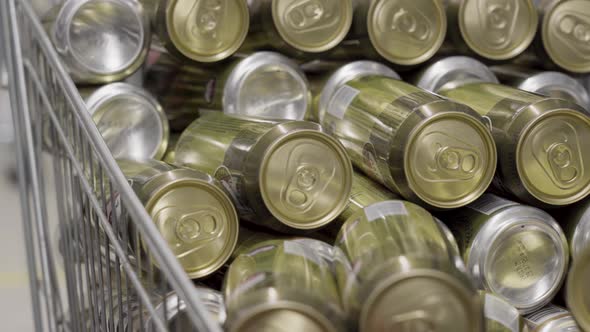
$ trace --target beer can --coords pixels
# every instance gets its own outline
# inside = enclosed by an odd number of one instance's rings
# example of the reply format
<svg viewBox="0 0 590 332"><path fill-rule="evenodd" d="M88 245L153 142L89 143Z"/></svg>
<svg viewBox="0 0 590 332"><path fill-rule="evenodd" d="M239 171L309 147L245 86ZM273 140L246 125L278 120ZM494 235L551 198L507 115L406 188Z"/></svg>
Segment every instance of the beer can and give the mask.
<svg viewBox="0 0 590 332"><path fill-rule="evenodd" d="M528 327L528 331L533 332L582 332L576 323L570 312L560 307L550 304L534 313L533 313L523 317Z"/></svg>
<svg viewBox="0 0 590 332"><path fill-rule="evenodd" d="M245 117L227 116L220 113L210 113L194 121L181 136L177 144L175 160L177 164L201 170L213 175L231 193L234 204L241 218L250 222L282 232L316 229L329 223L346 207L352 184L352 166L344 148L338 141L323 133L320 124L303 121L287 121L253 120Z"/></svg>
<svg viewBox="0 0 590 332"><path fill-rule="evenodd" d="M486 323L486 327L485 331L490 332L526 332L524 322L518 310L508 302L493 294L485 291L480 290L479 293L483 299L484 307L484 312Z"/></svg>
<svg viewBox="0 0 590 332"><path fill-rule="evenodd" d="M486 66L473 59L466 62L464 57L448 57L425 69L417 80L419 86L427 87L446 97L471 107L490 121L495 142L500 153L497 175L493 182L495 190L505 196L515 196L520 200L535 206L558 206L571 204L582 199L590 193L590 172L585 171L590 163L590 154L582 145L590 133L590 120L583 107L562 99L546 97L505 86L485 81L484 76L474 77L475 72L489 71L487 76L494 75ZM446 71L439 71L442 67Z"/></svg>
<svg viewBox="0 0 590 332"><path fill-rule="evenodd" d="M583 85L576 79L566 74L555 71L543 71L533 70L525 67L513 65L504 65L500 66L495 66L490 68L502 83L519 89L551 97L564 99L579 104L587 110L590 109L590 97L589 93Z"/></svg>
<svg viewBox="0 0 590 332"><path fill-rule="evenodd" d="M98 88L86 98L86 106L108 147L115 158L128 158L133 159L162 158L166 150L169 137L169 129L167 120L162 107L159 103L150 93L143 89L126 83L112 83Z"/></svg>
<svg viewBox="0 0 590 332"><path fill-rule="evenodd" d="M465 54L474 53L483 58L491 60L506 60L514 58L525 51L533 41L537 30L539 18L532 0L444 0L447 15L449 21L448 38L453 49Z"/></svg>
<svg viewBox="0 0 590 332"><path fill-rule="evenodd" d="M179 59L207 63L216 62L228 58L236 52L245 40L249 28L250 18L246 0L207 1L191 0L139 0L144 6L148 12L154 32L158 37L159 43L172 55Z"/></svg>
<svg viewBox="0 0 590 332"><path fill-rule="evenodd" d="M327 57L332 58L346 58L350 60L362 58L384 59L399 68L417 65L426 62L437 52L443 43L447 29L447 19L443 3L438 0L401 0L397 1L379 0L368 0L366 1L354 1L354 15L353 26L348 38Z"/></svg>
<svg viewBox="0 0 590 332"><path fill-rule="evenodd" d="M162 160L167 163L172 164L176 163L175 162L175 152L177 143L179 138L180 138L180 134L171 134L169 140L168 144L167 149Z"/></svg>
<svg viewBox="0 0 590 332"><path fill-rule="evenodd" d="M146 162L126 160L118 160L123 172L130 181L134 190L152 218L156 227L190 278L195 279L209 275L222 266L230 257L235 247L238 235L238 216L228 195L219 182L207 174L194 170L178 168L156 161Z"/></svg>
<svg viewBox="0 0 590 332"><path fill-rule="evenodd" d="M233 261L226 275L224 290L228 315L227 331L289 331L295 329L302 331L329 331L333 332L345 330L344 318L338 291L330 265L311 247L307 243L296 240L273 240L263 242L251 247Z"/></svg>
<svg viewBox="0 0 590 332"><path fill-rule="evenodd" d="M257 52L246 56L237 57L230 63L211 65L189 65L181 63L161 53L155 55L147 75L146 83L148 90L159 97L171 117L178 113L193 113L192 120L196 119L198 109L223 110L224 113L264 118L302 120L306 118L311 107L311 98L308 81L295 62L276 52Z"/></svg>
<svg viewBox="0 0 590 332"><path fill-rule="evenodd" d="M133 0L122 0L118 1L104 0L67 0L60 5L49 11L43 19L43 23L46 28L58 54L73 80L78 83L107 83L120 80L134 73L143 63L146 57L151 37L149 24L141 4Z"/></svg>
<svg viewBox="0 0 590 332"><path fill-rule="evenodd" d="M535 5L541 14L542 20L541 28L537 38L537 44L540 46L535 49L537 57L541 55L541 62L546 58L548 58L559 67L564 70L576 73L590 73L590 46L588 42L588 34L590 34L590 7L586 0L534 0Z"/></svg>
<svg viewBox="0 0 590 332"><path fill-rule="evenodd" d="M262 50L271 48L296 57L307 57L328 51L337 45L345 38L349 31L352 23L353 13L352 0L248 0L252 23L249 35L244 44L242 51Z"/></svg>
<svg viewBox="0 0 590 332"><path fill-rule="evenodd" d="M392 75L373 74L373 67L381 67L371 62L353 62L332 74L317 98L318 102L317 112L321 125L345 146L354 165L372 178L408 200L439 209L457 208L477 199L487 188L493 178L496 162L496 150L491 133L482 118L469 107L451 101L398 80Z"/></svg>
<svg viewBox="0 0 590 332"><path fill-rule="evenodd" d="M542 210L513 202L491 194L485 194L478 200L464 208L441 215L441 218L455 235L468 270L480 288L487 290L499 296L513 305L522 313L530 313L549 303L559 290L566 274L569 259L567 242L562 230L551 216Z"/></svg>
<svg viewBox="0 0 590 332"><path fill-rule="evenodd" d="M455 269L449 258L449 248L432 215L422 208L409 202L392 200L372 204L352 215L343 226L336 241L335 258L337 264L336 275L344 307L352 322L361 331L395 331L399 332L420 330L439 331L481 331L483 327L483 308L478 294L466 276Z"/></svg>
<svg viewBox="0 0 590 332"><path fill-rule="evenodd" d="M590 289L588 286L588 282L590 279L590 247L586 247L583 252L573 259L572 267L568 274L566 288L566 302L569 309L572 313L580 327L585 331L590 331Z"/></svg>

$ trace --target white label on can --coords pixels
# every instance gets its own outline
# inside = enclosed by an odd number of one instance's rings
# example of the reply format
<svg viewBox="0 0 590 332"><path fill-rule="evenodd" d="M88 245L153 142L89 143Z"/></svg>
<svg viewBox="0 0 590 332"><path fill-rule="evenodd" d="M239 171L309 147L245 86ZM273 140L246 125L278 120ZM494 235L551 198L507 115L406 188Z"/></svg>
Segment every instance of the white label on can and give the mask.
<svg viewBox="0 0 590 332"><path fill-rule="evenodd" d="M328 113L337 118L342 119L347 109L360 91L351 87L347 85L343 85L343 86L339 88L331 100L327 109Z"/></svg>
<svg viewBox="0 0 590 332"><path fill-rule="evenodd" d="M505 207L518 204L511 201L497 196L492 194L485 194L479 199L472 203L468 205L468 207L483 214L490 215L499 210Z"/></svg>
<svg viewBox="0 0 590 332"><path fill-rule="evenodd" d="M492 295L486 294L485 297L484 311L486 319L489 319L498 322L511 331L516 332L520 332L519 326L519 322L520 314L514 307L510 306L507 307L503 301Z"/></svg>
<svg viewBox="0 0 590 332"><path fill-rule="evenodd" d="M566 310L557 306L549 305L535 312L524 317L528 321L536 325L539 325L548 320L559 315L569 314L570 313Z"/></svg>
<svg viewBox="0 0 590 332"><path fill-rule="evenodd" d="M380 219L387 216L404 215L408 215L408 213L403 202L399 201L386 201L373 204L369 206L364 209L365 215L368 221L371 222L375 220Z"/></svg>
<svg viewBox="0 0 590 332"><path fill-rule="evenodd" d="M295 241L284 241L284 251L285 253L298 256L303 257L312 261L318 265L322 266L321 257L317 255L313 249L305 245Z"/></svg>

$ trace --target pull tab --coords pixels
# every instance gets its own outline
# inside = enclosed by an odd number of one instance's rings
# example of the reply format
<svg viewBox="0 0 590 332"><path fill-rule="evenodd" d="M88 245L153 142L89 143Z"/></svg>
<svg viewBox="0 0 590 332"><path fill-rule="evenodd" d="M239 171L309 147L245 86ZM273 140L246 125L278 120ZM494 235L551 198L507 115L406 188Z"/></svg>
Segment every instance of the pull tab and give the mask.
<svg viewBox="0 0 590 332"><path fill-rule="evenodd" d="M208 38L216 40L219 38L218 33L219 28L223 23L223 19L226 6L225 0L200 0L195 2L188 15L188 18L193 20L193 24L186 24L187 29L186 34L190 36L192 35L196 38Z"/></svg>
<svg viewBox="0 0 590 332"><path fill-rule="evenodd" d="M182 215L176 223L175 231L178 238L185 243L194 243L200 241L208 241L218 236L221 231L220 223L221 217L217 211L210 209L200 209L199 211Z"/></svg>
<svg viewBox="0 0 590 332"><path fill-rule="evenodd" d="M520 9L516 0L481 0L477 2L479 9L480 21L483 25L482 28L488 32L485 37L493 48L500 49L507 47L510 42L510 37L514 29L518 13Z"/></svg>
<svg viewBox="0 0 590 332"><path fill-rule="evenodd" d="M571 12L563 16L559 21L557 25L556 33L559 38L574 51L575 51L578 56L585 58L590 58L589 51L590 53L590 21L585 19L576 13Z"/></svg>
<svg viewBox="0 0 590 332"><path fill-rule="evenodd" d="M487 116L482 116L482 120L483 119L485 124L490 131L491 133L493 130L493 124L491 118Z"/></svg>
<svg viewBox="0 0 590 332"><path fill-rule="evenodd" d="M330 20L334 15L335 5L333 0L304 0L295 2L285 9L284 20L289 26L292 29L302 33L324 28L332 25L334 20Z"/></svg>

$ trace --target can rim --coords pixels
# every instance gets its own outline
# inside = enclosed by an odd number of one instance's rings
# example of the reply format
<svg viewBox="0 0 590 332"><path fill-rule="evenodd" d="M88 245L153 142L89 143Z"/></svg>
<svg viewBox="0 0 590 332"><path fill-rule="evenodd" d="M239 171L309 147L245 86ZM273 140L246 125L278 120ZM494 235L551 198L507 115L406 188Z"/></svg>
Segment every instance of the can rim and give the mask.
<svg viewBox="0 0 590 332"><path fill-rule="evenodd" d="M298 118L292 120L303 120L312 103L309 91L309 83L306 76L293 60L277 52L265 51L255 52L241 60L231 71L223 87L223 95L222 99L223 111L226 114L231 114L244 115L240 110L238 101L239 101L240 92L244 84L246 79L250 74L258 69L268 65L280 66L286 72L296 81L306 90L305 97L306 106L304 112L300 112Z"/></svg>
<svg viewBox="0 0 590 332"><path fill-rule="evenodd" d="M173 180L163 185L153 189L154 194L151 194L149 198L144 205L147 212L151 216L152 208L161 197L166 193L178 187L190 185L209 192L218 199L228 216L228 237L229 241L224 244L224 248L219 251L217 257L212 264L208 264L205 268L192 269L188 269L184 266L182 266L190 279L197 279L209 275L224 265L231 255L237 244L239 229L239 221L237 213L230 198L219 188L215 186L211 186L208 182L195 178L191 178L181 177ZM163 173L164 174L192 171L187 169L177 169ZM151 179L146 185L160 177L160 175ZM146 243L142 240L142 246L146 251ZM154 265L159 268L157 262L153 261Z"/></svg>
<svg viewBox="0 0 590 332"><path fill-rule="evenodd" d="M243 0L236 0L236 2L240 8L240 14L243 25L240 30L240 34L236 38L234 43L221 52L214 52L209 55L202 54L201 52L197 52L185 43L182 38L178 36L176 30L172 24L174 20L174 8L178 2L183 0L168 0L168 1L165 11L165 19L166 29L171 42L178 51L183 55L192 60L199 62L207 63L220 61L229 57L235 53L242 45L246 38L249 29L250 21L250 16L247 3ZM234 25L236 22L232 22Z"/></svg>
<svg viewBox="0 0 590 332"><path fill-rule="evenodd" d="M281 13L279 12L278 5L279 0L273 0L271 6L272 18L274 26L282 40L292 47L300 51L311 53L319 53L327 51L338 45L348 34L352 25L353 19L353 6L351 0L340 0L339 10L345 9L344 12L344 18L341 22L339 31L336 36L331 38L319 46L314 47L312 46L306 46L289 37L287 30L278 18ZM346 2L343 7L342 2Z"/></svg>
<svg viewBox="0 0 590 332"><path fill-rule="evenodd" d="M432 5L436 7L436 11L439 16L441 24L437 28L438 34L431 46L419 56L408 59L409 58L402 58L394 55L388 50L380 45L377 38L378 33L375 30L375 24L373 24L374 17L377 11L377 7L381 1L371 1L371 4L367 13L367 28L369 39L371 44L378 54L388 61L395 64L408 66L417 65L425 62L434 56L442 46L447 33L447 16L442 1L432 1Z"/></svg>
<svg viewBox="0 0 590 332"><path fill-rule="evenodd" d="M334 219L346 208L352 187L352 176L353 170L351 162L345 149L337 140L320 131L307 129L302 129L289 132L276 139L271 145L267 147L261 160L258 175L259 182L258 187L265 206L273 216L282 223L290 227L301 230L309 230L318 228L329 223ZM338 203L332 208L330 212L314 222L303 224L296 222L294 218L286 216L275 208L272 199L264 189L265 177L263 176L266 172L271 155L282 145L289 141L296 139L304 138L306 137L314 137L333 150L339 157L339 164L343 165L344 178L341 183L343 184L341 192L341 198Z"/></svg>
<svg viewBox="0 0 590 332"><path fill-rule="evenodd" d="M325 332L337 332L336 328L327 318L322 315L315 309L305 304L286 300L280 300L278 301L269 303L265 303L248 308L239 318L230 325L229 331L241 331L244 325L245 325L250 321L255 320L259 315L275 311L291 311L294 313L301 315L310 319L320 326Z"/></svg>
<svg viewBox="0 0 590 332"><path fill-rule="evenodd" d="M465 56L449 56L435 62L425 68L415 83L416 86L426 90L436 92L440 90L446 85L462 77L460 76L470 77L482 82L499 84L497 77L485 64L473 58Z"/></svg>
<svg viewBox="0 0 590 332"><path fill-rule="evenodd" d="M340 87L344 85L349 81L366 76L375 75L385 76L390 78L400 80L400 76L392 69L378 62L367 60L360 60L358 61L351 62L341 67L332 73L324 85L321 91L316 112L319 122L322 123L329 104L333 96Z"/></svg>
<svg viewBox="0 0 590 332"><path fill-rule="evenodd" d="M527 305L523 304L515 304L511 300L503 298L524 314L532 312L550 302L554 295L558 292L567 272L569 260L569 252L566 238L562 230L551 216L541 209L515 203L504 207L493 213L478 232L472 243L470 252L467 258L467 267L478 283L486 289L491 289L486 277L490 262L489 250L494 244L501 243L506 237L519 232L523 226L533 226L551 238L556 244L560 243L557 254L561 259L562 266L555 278L555 282L552 287L534 301Z"/></svg>
<svg viewBox="0 0 590 332"><path fill-rule="evenodd" d="M579 290L576 285L587 283L588 279L584 279L584 276L590 276L590 256L590 247L585 250L585 251L574 263L568 275L566 287L566 302L569 309L577 322L583 330L590 330L590 307L585 306L584 303L585 298L584 293Z"/></svg>
<svg viewBox="0 0 590 332"><path fill-rule="evenodd" d="M560 67L565 70L576 73L586 73L590 72L590 61L586 62L586 64L581 66L576 63L571 63L563 62L560 57L555 55L560 54L559 50L557 53L549 44L549 32L551 28L549 22L551 18L559 8L559 7L571 5L571 3L579 1L577 0L569 0L567 1L559 1L550 7L549 11L545 12L542 23L541 36L543 47L551 60Z"/></svg>
<svg viewBox="0 0 590 332"><path fill-rule="evenodd" d="M581 83L572 77L564 73L555 71L544 71L528 77L519 84L518 88L526 91L537 92L547 86L555 86L560 88L558 89L567 93L576 100L577 103L587 109L590 109L590 93L583 87Z"/></svg>
<svg viewBox="0 0 590 332"><path fill-rule="evenodd" d="M142 100L145 100L149 107L150 111L154 113L158 118L162 130L162 134L158 148L153 152L151 156L145 156L155 159L161 159L164 155L168 146L170 131L167 117L163 108L156 98L145 89L123 82L118 82L105 85L99 88L90 95L85 101L86 107L93 120L108 111L107 109L99 110L104 104L115 99L120 98L126 94L135 96Z"/></svg>
<svg viewBox="0 0 590 332"><path fill-rule="evenodd" d="M589 128L590 126L590 118L585 115L585 111L579 105L555 98L547 98L538 103L528 106L527 108L535 107L535 112L538 113L538 108L542 108L541 103L550 103L557 100L562 104L557 107L542 113L532 121L526 124L526 126L520 131L521 133L516 146L516 168L520 181L528 194L543 203L556 206L572 204L585 198L590 192L590 180L587 181L586 185L573 195L567 195L562 198L552 198L538 191L533 185L534 181L529 180L525 174L524 170L526 163L518 156L522 156L525 143L528 140L530 132L534 130L541 122L545 122L548 118L559 115L560 116L566 115L571 117L575 117L584 121Z"/></svg>
<svg viewBox="0 0 590 332"><path fill-rule="evenodd" d="M84 0L80 1L67 1L58 14L53 31L56 43L64 50L68 50L72 57L76 62L76 66L92 74L104 76L112 76L135 72L139 67L143 65L143 60L147 55L147 45L150 38L150 25L146 15L143 15L143 9L139 3L131 0L122 0L118 1L112 0L99 0L97 1L108 2L126 8L129 12L133 13L136 19L135 23L140 27L140 37L139 35L140 44L128 61L116 69L104 71L97 70L88 65L83 57L78 54L71 46L71 40L70 29L74 18L82 7L89 3L98 0Z"/></svg>
<svg viewBox="0 0 590 332"><path fill-rule="evenodd" d="M516 57L525 51L533 42L538 29L539 21L538 13L531 0L525 1L529 13L534 19L534 23L528 26L528 32L525 38L518 44L504 52L494 55L486 52L470 39L467 32L470 30L465 24L466 24L464 19L465 15L466 6L469 0L462 1L459 7L458 20L459 29L463 40L467 45L471 51L482 57L492 60L508 60Z"/></svg>
<svg viewBox="0 0 590 332"><path fill-rule="evenodd" d="M370 292L367 298L362 306L359 318L359 331L367 331L368 319L372 309L378 301L379 297L389 290L396 287L398 283L415 278L428 278L439 282L444 285L450 290L454 290L460 297L466 311L471 311L477 307L469 300L473 298L467 287L461 284L460 280L450 274L437 270L420 267L412 270L393 274L377 283ZM475 315L470 315L466 317L472 318Z"/></svg>
<svg viewBox="0 0 590 332"><path fill-rule="evenodd" d="M437 208L448 209L457 208L468 204L474 201L484 193L492 182L495 173L497 161L497 149L492 135L489 130L483 122L478 120L475 116L470 114L456 111L444 111L439 105L448 105L448 101L442 99L441 102L434 102L422 106L419 108L427 108L429 114L438 109L443 111L435 114L421 121L410 133L405 144L404 155L404 174L410 188L415 195L421 200L428 204ZM452 118L459 119L463 122L469 122L472 128L477 131L487 147L489 164L493 164L493 167L486 167L476 187L462 197L457 199L443 201L429 197L420 190L416 190L419 188L412 172L412 162L410 154L414 145L422 143L417 139L421 132L433 123L441 120L441 118L446 119Z"/></svg>

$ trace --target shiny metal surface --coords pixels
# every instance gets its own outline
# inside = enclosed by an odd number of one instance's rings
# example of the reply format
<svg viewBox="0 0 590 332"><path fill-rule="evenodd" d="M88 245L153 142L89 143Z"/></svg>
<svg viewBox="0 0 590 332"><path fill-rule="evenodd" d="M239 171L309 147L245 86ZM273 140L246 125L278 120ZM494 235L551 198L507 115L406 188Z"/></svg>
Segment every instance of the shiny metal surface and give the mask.
<svg viewBox="0 0 590 332"><path fill-rule="evenodd" d="M566 274L569 259L567 243L563 232L553 218L542 210L518 204L491 194L486 194L477 201L464 208L441 217L449 227L457 239L460 249L470 273L480 287L494 293L512 304L522 313L529 313L549 303L559 290Z"/></svg>
<svg viewBox="0 0 590 332"><path fill-rule="evenodd" d="M323 259L313 248L297 240L270 240L252 246L233 261L226 275L224 291L228 312L228 331L260 331L264 330L281 331L290 331L295 328L304 331L340 331L345 329L343 313L338 292L330 264Z"/></svg>
<svg viewBox="0 0 590 332"><path fill-rule="evenodd" d="M578 259L586 249L590 247L590 199L586 199L578 203L552 212L554 218L559 221L565 232L569 244L571 257L573 261Z"/></svg>
<svg viewBox="0 0 590 332"><path fill-rule="evenodd" d="M485 291L479 291L480 295L483 299L484 305L484 313L486 321L486 332L520 332L524 330L525 326L519 311L509 303L501 298Z"/></svg>
<svg viewBox="0 0 590 332"><path fill-rule="evenodd" d="M337 71L333 76L335 83L340 83L326 106L321 122L326 131L339 139L346 148L355 166L374 179L409 200L438 208L452 208L468 204L484 192L493 177L496 154L492 136L481 118L471 109L392 78L374 75L364 76L360 75L349 81L341 80Z"/></svg>
<svg viewBox="0 0 590 332"><path fill-rule="evenodd" d="M150 41L150 32L149 23L140 4L132 0L67 0L61 6L56 16L50 15L46 18L45 24L50 26L50 35L57 51L73 79L79 83L106 83L122 79L134 73L141 65L145 59Z"/></svg>
<svg viewBox="0 0 590 332"><path fill-rule="evenodd" d="M511 65L503 65L501 66L495 66L490 68L503 84L509 85L519 89L551 97L565 99L574 102L583 107L588 111L590 108L590 94L580 82L567 74L555 71L537 71L522 67Z"/></svg>
<svg viewBox="0 0 590 332"><path fill-rule="evenodd" d="M473 52L482 57L492 60L507 60L515 57L522 53L532 42L536 33L539 19L535 8L531 0L508 0L500 1L478 0L447 0L447 13L450 22L454 22L449 29L449 33L456 46L460 47L464 44Z"/></svg>
<svg viewBox="0 0 590 332"><path fill-rule="evenodd" d="M123 158L140 159L153 158L158 159L162 158L168 145L169 133L168 121L160 104L150 93L143 89L126 83L114 83L104 86L92 93L86 100L86 105L99 131L103 137L108 147L115 158Z"/></svg>
<svg viewBox="0 0 590 332"><path fill-rule="evenodd" d="M422 69L410 82L421 88L430 91L436 92L449 84L455 86L472 82L480 82L499 83L498 79L492 71L485 65L474 58L463 56L449 56L436 61Z"/></svg>
<svg viewBox="0 0 590 332"><path fill-rule="evenodd" d="M260 118L298 120L306 119L311 108L311 97L307 79L295 62L276 52L256 52L247 56L234 58L231 62L214 65L180 63L162 53L154 55L154 62L148 73L146 83L148 90L159 97L169 113L181 116L187 114L193 119L197 117L200 109L222 110L226 113Z"/></svg>
<svg viewBox="0 0 590 332"><path fill-rule="evenodd" d="M588 36L590 28L590 7L585 0L578 0L564 1L559 0L540 2L537 7L543 16L541 31L542 44L550 59L560 67L568 71L579 73L590 73L590 47L588 44Z"/></svg>
<svg viewBox="0 0 590 332"><path fill-rule="evenodd" d="M425 329L432 331L480 331L483 327L483 310L479 297L465 275L455 269L449 258L449 247L434 218L427 211L412 203L394 200L375 203L360 210L349 218L342 228L336 241L337 278L345 309L349 316L350 324L358 324L359 331L413 331Z"/></svg>
<svg viewBox="0 0 590 332"><path fill-rule="evenodd" d="M260 225L282 231L314 229L325 225L335 218L345 208L350 192L352 180L352 166L344 148L335 140L320 131L321 127L317 124L303 121L290 121L276 122L268 120L254 120L247 118L226 116L220 113L211 113L196 120L180 137L176 151L176 163L201 170L213 175L230 191L241 218Z"/></svg>
<svg viewBox="0 0 590 332"><path fill-rule="evenodd" d="M588 288L588 280L590 280L590 247L586 247L578 256L573 258L573 263L568 275L566 287L566 302L569 309L572 313L576 321L583 330L590 330L590 288Z"/></svg>
<svg viewBox="0 0 590 332"><path fill-rule="evenodd" d="M526 316L524 318L530 332L582 332L576 323L570 312L560 307L553 305L549 305L536 312Z"/></svg>

